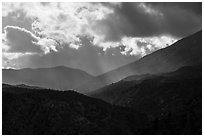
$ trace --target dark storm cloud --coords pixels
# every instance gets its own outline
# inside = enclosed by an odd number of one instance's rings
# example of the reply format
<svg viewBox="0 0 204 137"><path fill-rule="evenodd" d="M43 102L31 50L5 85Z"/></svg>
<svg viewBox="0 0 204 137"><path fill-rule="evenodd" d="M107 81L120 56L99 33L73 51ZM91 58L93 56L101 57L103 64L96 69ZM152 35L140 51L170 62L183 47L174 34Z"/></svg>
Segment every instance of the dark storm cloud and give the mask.
<svg viewBox="0 0 204 137"><path fill-rule="evenodd" d="M169 7L175 7L173 8L177 7L181 9L184 9L189 11L190 12L194 12L196 14L201 15L202 13L202 3L200 2L162 2L164 3L160 2L151 2L153 3L149 2L151 3L146 3L146 4L154 6L157 6L158 8L163 6L166 7L167 5L167 7L171 6Z"/></svg>
<svg viewBox="0 0 204 137"><path fill-rule="evenodd" d="M3 32L5 27L8 26L19 26L19 27L27 29L28 31L32 31L31 30L32 19L24 17L26 16L25 13L20 10L17 10L19 11L8 13L8 15L6 16L2 16L2 32Z"/></svg>
<svg viewBox="0 0 204 137"><path fill-rule="evenodd" d="M120 40L122 36L141 37L147 37L156 36L164 34L168 34L180 38L191 34L201 29L202 23L202 3L121 3L121 6L115 6L115 14L110 14L107 19L98 23L102 26L104 26L107 35L106 40L109 41L116 41Z"/></svg>
<svg viewBox="0 0 204 137"><path fill-rule="evenodd" d="M177 3L152 3L148 4L153 6L151 7L160 10L163 14L164 12L164 21L163 30L171 34L179 37L183 37L191 34L202 29L202 3L193 3L181 2Z"/></svg>
<svg viewBox="0 0 204 137"><path fill-rule="evenodd" d="M32 53L42 53L43 51L37 43L39 39L37 37L27 30L26 29L15 26L8 26L4 28L4 35L5 35L3 39L4 44L6 44L9 48L8 52L23 53L29 52Z"/></svg>

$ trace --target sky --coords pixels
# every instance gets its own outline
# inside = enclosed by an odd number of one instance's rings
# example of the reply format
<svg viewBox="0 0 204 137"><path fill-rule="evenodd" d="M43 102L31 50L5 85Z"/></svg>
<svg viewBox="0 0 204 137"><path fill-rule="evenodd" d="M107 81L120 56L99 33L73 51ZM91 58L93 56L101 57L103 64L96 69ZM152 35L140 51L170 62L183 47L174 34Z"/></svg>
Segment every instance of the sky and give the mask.
<svg viewBox="0 0 204 137"><path fill-rule="evenodd" d="M202 29L202 3L154 3L118 3L87 3L51 3L2 3L2 67L18 69L25 68L39 68L59 66L66 66L83 70L93 75L98 75L137 60L155 51L169 46L178 40L184 37L192 34Z"/></svg>

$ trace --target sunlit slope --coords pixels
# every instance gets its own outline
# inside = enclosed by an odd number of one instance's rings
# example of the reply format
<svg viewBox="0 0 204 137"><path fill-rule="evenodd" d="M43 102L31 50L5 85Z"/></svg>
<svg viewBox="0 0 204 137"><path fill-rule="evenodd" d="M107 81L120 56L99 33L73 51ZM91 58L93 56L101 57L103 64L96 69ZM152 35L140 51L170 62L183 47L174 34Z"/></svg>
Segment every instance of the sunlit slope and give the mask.
<svg viewBox="0 0 204 137"><path fill-rule="evenodd" d="M151 54L144 57L139 60L124 66L106 73L99 76L95 79L83 85L78 88L79 91L85 90L86 92L95 90L100 88L106 85L111 83L116 82L128 76L134 75L149 74L154 74L168 72L173 71L184 66L190 66L200 64L202 61L202 31L200 31L188 37L187 37L180 40L168 47L163 49L161 49Z"/></svg>

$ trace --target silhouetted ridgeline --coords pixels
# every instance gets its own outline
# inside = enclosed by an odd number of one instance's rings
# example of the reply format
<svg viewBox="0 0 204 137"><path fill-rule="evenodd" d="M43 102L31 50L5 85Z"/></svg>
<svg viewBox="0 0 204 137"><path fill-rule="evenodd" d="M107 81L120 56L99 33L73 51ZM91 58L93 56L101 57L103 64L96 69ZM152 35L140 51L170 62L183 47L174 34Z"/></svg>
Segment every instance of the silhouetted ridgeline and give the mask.
<svg viewBox="0 0 204 137"><path fill-rule="evenodd" d="M102 99L112 104L131 108L146 114L149 118L153 120L154 126L151 128L154 129L153 134L201 134L202 132L202 66L200 65L198 66L184 67L174 72L161 74L156 76L150 77L138 82L138 80L126 81L122 81L108 86L93 92L90 96Z"/></svg>
<svg viewBox="0 0 204 137"><path fill-rule="evenodd" d="M146 134L146 130L149 126L148 120L146 115L140 113L133 110L127 108L117 107L104 102L98 99L91 98L73 91L65 91L67 92L42 89L35 89L16 87L11 86L3 84L3 134L59 134Z"/></svg>
<svg viewBox="0 0 204 137"><path fill-rule="evenodd" d="M3 84L3 129L3 134L83 134L94 134L98 135L105 134L113 134L117 135L122 134L165 134L169 135L176 134L202 134L202 75L201 66L196 66L192 67L184 67L175 72L162 74L142 81L138 83L133 80L131 86L125 87L124 83L118 82L119 85L114 88L114 86L109 86L100 91L99 93L91 96L103 99L116 105L112 105L101 100L89 97L73 91L60 91L36 88L14 86ZM118 90L123 86L122 91ZM106 95L110 99L106 100Z"/></svg>

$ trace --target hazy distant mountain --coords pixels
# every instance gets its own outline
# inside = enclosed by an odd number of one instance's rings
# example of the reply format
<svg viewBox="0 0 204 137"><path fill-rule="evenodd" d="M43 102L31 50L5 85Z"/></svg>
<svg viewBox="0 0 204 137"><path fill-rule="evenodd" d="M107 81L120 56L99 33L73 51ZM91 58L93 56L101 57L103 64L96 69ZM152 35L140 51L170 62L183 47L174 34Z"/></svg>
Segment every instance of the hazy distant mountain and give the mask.
<svg viewBox="0 0 204 137"><path fill-rule="evenodd" d="M92 76L85 72L78 69L74 69L62 66L58 66L58 67L49 68L45 68L31 69L29 68L17 70L11 69L3 69L2 72L2 79L3 83L6 83L15 85L24 84L32 86L37 86L47 88L58 89L65 90L70 89L74 89L80 84L84 82L93 78Z"/></svg>
<svg viewBox="0 0 204 137"><path fill-rule="evenodd" d="M31 86L23 84L15 85L11 85L3 83L2 86L2 88L13 87L22 88L35 89L44 89L41 87Z"/></svg>
<svg viewBox="0 0 204 137"><path fill-rule="evenodd" d="M184 66L188 66L200 64L202 61L202 31L200 31L188 37L187 37L180 40L168 47L159 50L140 59L139 60L119 68L106 73L101 75L97 77L93 80L89 82L78 87L78 90L83 91L83 90L87 92L95 90L100 88L111 83L119 81L124 78L128 76L134 75L149 74L154 74L173 71Z"/></svg>

